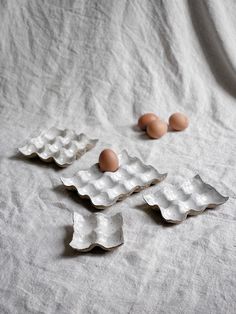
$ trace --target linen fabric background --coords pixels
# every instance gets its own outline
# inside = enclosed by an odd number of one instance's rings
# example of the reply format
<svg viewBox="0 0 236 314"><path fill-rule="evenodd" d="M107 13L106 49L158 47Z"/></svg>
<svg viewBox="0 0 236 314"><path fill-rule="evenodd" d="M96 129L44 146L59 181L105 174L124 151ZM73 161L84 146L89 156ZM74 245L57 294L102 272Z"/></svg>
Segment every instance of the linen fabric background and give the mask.
<svg viewBox="0 0 236 314"><path fill-rule="evenodd" d="M236 135L235 131L236 107L236 6L235 0L183 1L126 0L62 1L0 0L0 139L0 313L7 313L139 313L236 313L236 216L235 205L236 183ZM86 168L97 162L100 151L107 146L118 152L123 149L169 175L165 181L149 190L158 190L167 183L180 183L198 173L224 195L231 197L227 203L213 210L209 210L178 225L164 224L159 212L147 208L140 192L104 211L110 214L122 212L124 220L124 232L125 244L112 252L104 253L98 249L86 254L79 254L68 246L72 236L72 213L75 211L85 215L95 211L89 202L80 199L75 192L67 192L61 184L60 177L73 175L77 170ZM73 129L99 139L97 146L67 168L60 170L55 164L46 164L37 159L29 160L17 154L17 148L33 135L50 126ZM190 118L190 126L185 132L168 134L159 140L150 140L136 128L137 119L144 112L154 112L166 120L175 111L185 112Z"/></svg>

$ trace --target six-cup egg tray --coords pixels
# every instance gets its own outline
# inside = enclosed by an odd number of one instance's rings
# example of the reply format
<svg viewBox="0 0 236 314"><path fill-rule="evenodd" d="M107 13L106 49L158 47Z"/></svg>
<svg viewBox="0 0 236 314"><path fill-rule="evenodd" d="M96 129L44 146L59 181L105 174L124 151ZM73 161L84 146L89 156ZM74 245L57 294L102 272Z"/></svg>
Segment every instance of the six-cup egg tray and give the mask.
<svg viewBox="0 0 236 314"><path fill-rule="evenodd" d="M44 131L37 136L29 140L25 146L18 149L24 155L30 158L37 156L42 160L46 162L50 162L54 160L59 167L64 167L72 163L75 159L80 157L86 152L93 148L96 144L98 140L96 139L91 139L84 134L77 134L74 130L66 129L63 130L53 127L48 130Z"/></svg>
<svg viewBox="0 0 236 314"><path fill-rule="evenodd" d="M89 198L94 207L102 209L108 207L125 198L135 192L138 192L165 179L168 173L161 174L154 167L144 164L141 160L136 157L132 157L124 150L118 155L119 163L119 169L115 172L101 172L97 163L85 170L78 171L73 177L69 178L62 177L61 179L64 185L69 189L75 189L81 198ZM202 212L207 208L213 208L226 202L228 198L221 195L215 188L204 182L198 175L178 186L167 185L157 192L143 195L144 200L148 205L159 209L163 218L168 222L173 223L179 223L186 219L188 215L196 215ZM52 128L29 140L25 146L19 148L19 151L27 157L32 157L37 156L45 162L55 161L57 165L63 167L69 165L77 158L94 147L98 140L96 139L91 139L82 133L78 135L75 131L67 129L61 130L52 126ZM121 213L111 216L100 213L91 214L87 217L74 212L73 219L74 234L70 246L75 249L82 252L91 251L96 245L105 250L110 250L124 243L122 225L123 227L123 219Z"/></svg>
<svg viewBox="0 0 236 314"><path fill-rule="evenodd" d="M73 217L73 225L74 231L72 241L70 242L70 246L75 249L79 251L84 252L92 250L95 246L99 246L103 249L108 251L123 244L124 243L122 226L123 224L123 219L120 213L110 216L100 213L91 214L87 216L84 216L78 213L74 212Z"/></svg>

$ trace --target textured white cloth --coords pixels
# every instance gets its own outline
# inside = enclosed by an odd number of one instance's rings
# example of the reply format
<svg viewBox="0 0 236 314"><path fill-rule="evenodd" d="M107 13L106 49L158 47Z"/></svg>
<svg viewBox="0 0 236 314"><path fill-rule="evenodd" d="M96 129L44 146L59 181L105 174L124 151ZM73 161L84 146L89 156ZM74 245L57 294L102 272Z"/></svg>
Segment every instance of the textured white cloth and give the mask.
<svg viewBox="0 0 236 314"><path fill-rule="evenodd" d="M236 110L236 4L235 0L183 1L114 0L109 1L1 0L0 5L0 145L0 313L105 313L213 313L236 313L236 211L235 206L236 184L236 134L235 130ZM104 211L110 213L123 212L125 244L112 252L104 253L99 250L79 255L68 246L72 236L72 211L87 214L94 210L88 201L80 200L75 192L68 192L61 185L60 176L68 176L97 162L100 150L112 146L117 152L126 148L129 153L156 167L161 172L168 172L168 178L153 190L158 189L166 183L180 183L198 173L224 195L231 197L227 203L214 210L208 210L201 215L190 218L180 225L165 225L158 213L144 205L141 193L136 194ZM16 149L35 132L52 126L69 127L100 139L97 147L65 169L60 170L54 165L17 156ZM185 112L190 117L190 127L183 133L169 133L160 140L150 140L134 127L140 114L154 111L165 120L175 111Z"/></svg>

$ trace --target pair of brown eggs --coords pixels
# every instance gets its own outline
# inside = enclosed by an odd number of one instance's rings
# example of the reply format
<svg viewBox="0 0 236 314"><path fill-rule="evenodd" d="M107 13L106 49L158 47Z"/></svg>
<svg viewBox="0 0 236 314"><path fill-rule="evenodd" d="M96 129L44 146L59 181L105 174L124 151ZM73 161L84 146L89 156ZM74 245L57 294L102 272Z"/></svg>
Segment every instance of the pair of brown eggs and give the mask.
<svg viewBox="0 0 236 314"><path fill-rule="evenodd" d="M168 129L168 124L160 119L158 116L153 113L146 113L140 117L138 121L138 125L141 129L146 131L149 137L154 139L158 139L160 138L167 133ZM189 120L188 119L184 114L178 112L173 114L169 117L169 125L171 129L177 131L181 131L187 128L189 124Z"/></svg>

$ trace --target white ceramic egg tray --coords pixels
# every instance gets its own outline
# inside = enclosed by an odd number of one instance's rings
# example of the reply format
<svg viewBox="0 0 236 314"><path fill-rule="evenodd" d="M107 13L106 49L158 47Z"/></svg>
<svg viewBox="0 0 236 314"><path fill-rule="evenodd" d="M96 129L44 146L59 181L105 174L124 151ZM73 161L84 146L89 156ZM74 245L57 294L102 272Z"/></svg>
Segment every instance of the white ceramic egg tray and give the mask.
<svg viewBox="0 0 236 314"><path fill-rule="evenodd" d="M135 157L130 157L124 149L118 156L119 160L119 169L115 172L101 172L97 163L95 164L88 169L79 171L71 178L60 178L65 186L70 189L76 189L79 195L83 198L89 198L94 206L97 208L103 208L111 206L119 200L121 200L133 193L141 191L141 190L159 182L166 178L167 174L161 174L153 167L149 165L145 165L142 161Z"/></svg>
<svg viewBox="0 0 236 314"><path fill-rule="evenodd" d="M84 252L92 250L96 246L98 246L105 250L110 250L115 248L119 246L124 243L122 225L123 227L123 219L120 213L110 216L101 213L97 213L87 216L83 216L75 212L73 217L74 225L73 223L74 230L73 237L71 243L70 241L70 246L76 250Z"/></svg>
<svg viewBox="0 0 236 314"><path fill-rule="evenodd" d="M172 185L166 186L162 189L155 193L151 194L147 194L143 196L148 205L152 206L156 206L160 209L162 217L167 221L173 223L179 223L183 221L187 218L187 215L196 215L201 213L207 208L213 208L226 202L229 198L223 196L214 188L208 184L204 183L200 176L196 175L191 179L184 182L181 186L177 187Z"/></svg>
<svg viewBox="0 0 236 314"><path fill-rule="evenodd" d="M24 155L31 158L37 156L41 159L46 162L50 162L54 160L56 164L62 167L66 166L72 163L75 159L80 157L86 152L93 148L96 144L98 140L96 139L91 139L82 133L78 135L74 130L65 129L63 130L53 127L48 130L41 133L36 137L29 140L25 146L18 149Z"/></svg>

